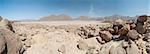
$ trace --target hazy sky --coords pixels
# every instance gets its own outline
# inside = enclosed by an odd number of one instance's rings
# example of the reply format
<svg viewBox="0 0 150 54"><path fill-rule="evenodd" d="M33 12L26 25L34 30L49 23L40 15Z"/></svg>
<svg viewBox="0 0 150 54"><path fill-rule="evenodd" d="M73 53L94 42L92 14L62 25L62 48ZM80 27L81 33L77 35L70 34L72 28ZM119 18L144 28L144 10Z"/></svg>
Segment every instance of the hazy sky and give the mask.
<svg viewBox="0 0 150 54"><path fill-rule="evenodd" d="M33 19L31 18L35 19L45 16L53 15L54 14L58 15L59 14L64 14L69 15L75 17L82 15L89 16L107 16L117 14L122 15L126 15L133 16L137 15L150 14L150 1L148 0L0 0L0 15L6 18L13 19Z"/></svg>

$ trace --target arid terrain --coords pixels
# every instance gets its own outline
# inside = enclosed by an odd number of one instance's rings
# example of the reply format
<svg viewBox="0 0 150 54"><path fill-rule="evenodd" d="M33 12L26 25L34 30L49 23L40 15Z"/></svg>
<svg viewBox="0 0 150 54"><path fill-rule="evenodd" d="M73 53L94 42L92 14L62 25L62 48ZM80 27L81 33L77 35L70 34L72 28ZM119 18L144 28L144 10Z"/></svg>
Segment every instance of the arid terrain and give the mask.
<svg viewBox="0 0 150 54"><path fill-rule="evenodd" d="M1 32L0 37L1 42L0 47L0 53L5 54L50 54L149 54L150 52L150 21L149 16L143 15L134 20L136 20L137 21L131 20L125 20L119 19L108 21L81 21L77 20L71 21L30 21L9 21L5 19L1 18L0 25L1 30L0 31Z"/></svg>
<svg viewBox="0 0 150 54"><path fill-rule="evenodd" d="M87 52L83 50L79 50L77 47L77 43L78 44L80 40L85 40L83 39L78 35L76 33L77 28L90 25L108 26L109 26L109 23L102 23L99 21L52 21L50 22L15 22L13 25L13 27L16 33L20 38L25 45L23 45L27 48L24 54L61 54L62 52L66 54L84 54ZM93 47L97 47L99 48L101 46L95 38L91 38L87 40L84 41L90 46Z"/></svg>

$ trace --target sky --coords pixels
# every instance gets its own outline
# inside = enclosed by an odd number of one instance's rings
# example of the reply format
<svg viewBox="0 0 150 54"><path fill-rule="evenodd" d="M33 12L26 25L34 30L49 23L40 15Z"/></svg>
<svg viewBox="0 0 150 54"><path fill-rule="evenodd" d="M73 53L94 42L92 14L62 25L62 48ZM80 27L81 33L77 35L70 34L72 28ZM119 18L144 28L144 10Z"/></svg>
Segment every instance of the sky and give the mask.
<svg viewBox="0 0 150 54"><path fill-rule="evenodd" d="M37 19L45 16L54 15L65 14L73 17L84 16L89 16L93 17L104 16L118 15L131 16L142 15L146 14L150 15L150 0L0 0L0 16L10 19Z"/></svg>

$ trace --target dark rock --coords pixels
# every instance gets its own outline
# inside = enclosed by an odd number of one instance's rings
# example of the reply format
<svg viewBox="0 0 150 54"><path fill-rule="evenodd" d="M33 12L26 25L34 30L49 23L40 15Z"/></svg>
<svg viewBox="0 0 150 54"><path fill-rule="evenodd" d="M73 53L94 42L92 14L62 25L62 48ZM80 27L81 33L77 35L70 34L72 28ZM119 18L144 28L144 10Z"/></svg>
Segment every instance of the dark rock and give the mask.
<svg viewBox="0 0 150 54"><path fill-rule="evenodd" d="M128 37L135 40L136 39L138 39L139 35L139 33L135 30L130 30L127 35Z"/></svg>
<svg viewBox="0 0 150 54"><path fill-rule="evenodd" d="M136 23L136 29L138 33L142 34L146 33L146 27L144 27L144 23Z"/></svg>
<svg viewBox="0 0 150 54"><path fill-rule="evenodd" d="M148 17L147 15L141 15L143 16L139 16L137 20L137 22L146 22Z"/></svg>
<svg viewBox="0 0 150 54"><path fill-rule="evenodd" d="M108 31L102 31L101 30L100 35L102 38L103 39L107 42L111 40L113 35Z"/></svg>

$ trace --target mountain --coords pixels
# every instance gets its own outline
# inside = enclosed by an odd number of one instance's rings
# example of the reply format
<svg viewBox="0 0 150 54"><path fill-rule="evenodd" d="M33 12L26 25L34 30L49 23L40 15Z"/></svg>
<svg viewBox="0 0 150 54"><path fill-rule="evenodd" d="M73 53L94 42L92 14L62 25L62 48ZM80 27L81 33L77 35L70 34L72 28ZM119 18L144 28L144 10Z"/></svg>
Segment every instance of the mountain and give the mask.
<svg viewBox="0 0 150 54"><path fill-rule="evenodd" d="M45 17L39 19L39 21L61 21L72 20L72 17L71 17L67 15L62 14L60 15L52 15Z"/></svg>

